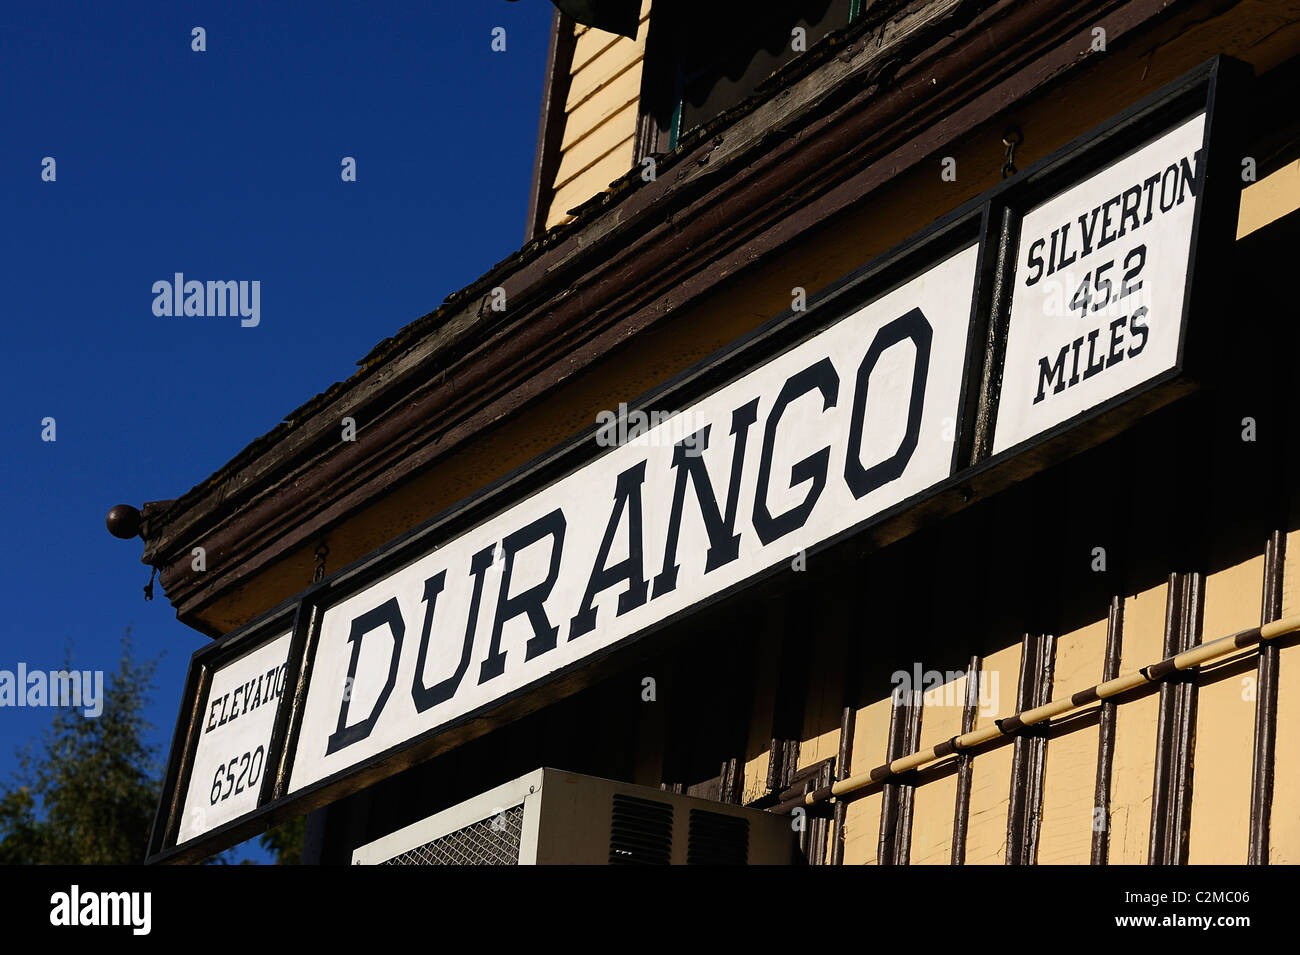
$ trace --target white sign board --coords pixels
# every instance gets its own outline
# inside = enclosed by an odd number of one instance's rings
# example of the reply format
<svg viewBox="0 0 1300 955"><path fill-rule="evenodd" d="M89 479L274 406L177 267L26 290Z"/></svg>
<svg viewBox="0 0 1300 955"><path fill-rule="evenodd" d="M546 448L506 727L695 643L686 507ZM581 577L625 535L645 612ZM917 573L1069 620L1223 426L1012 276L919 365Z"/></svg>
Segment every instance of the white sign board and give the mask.
<svg viewBox="0 0 1300 955"><path fill-rule="evenodd" d="M951 476L978 254L973 244L747 374L428 554L325 610L288 791L297 791L532 684L779 563L797 561L801 553ZM243 748L222 746L223 760Z"/></svg>
<svg viewBox="0 0 1300 955"><path fill-rule="evenodd" d="M269 742L279 701L283 695L291 633L284 633L215 671L202 720L200 734L176 840L182 843L257 808L263 774L267 771Z"/></svg>
<svg viewBox="0 0 1300 955"><path fill-rule="evenodd" d="M1249 70L1218 57L1088 136L1016 175L855 274L804 314L787 313L757 336L712 357L660 392L694 398L677 412L604 417L595 456L570 443L283 605L196 658L189 684L205 694L201 712L187 704L178 723L167 786L160 809L149 859L193 859L299 807L320 805L438 750L440 735L471 720L474 733L510 717L509 701L595 664L603 654L786 569L816 573L822 547L879 525L883 534L907 533L918 521L993 492L1087 446L1195 386L1203 361L1186 349L1216 309L1221 282L1205 265L1228 250L1239 197L1231 152L1206 153L1208 137L1231 142L1233 103ZM293 708L275 716L289 668L298 673ZM292 616L304 651L287 666ZM246 638L257 647L227 662ZM1016 255L1004 262L999 251L1013 241Z"/></svg>
<svg viewBox="0 0 1300 955"><path fill-rule="evenodd" d="M1195 212L1203 174L1201 154L1206 115L1202 112L1026 213L1022 220L1002 386L993 445L994 454L1011 448L1177 366Z"/></svg>

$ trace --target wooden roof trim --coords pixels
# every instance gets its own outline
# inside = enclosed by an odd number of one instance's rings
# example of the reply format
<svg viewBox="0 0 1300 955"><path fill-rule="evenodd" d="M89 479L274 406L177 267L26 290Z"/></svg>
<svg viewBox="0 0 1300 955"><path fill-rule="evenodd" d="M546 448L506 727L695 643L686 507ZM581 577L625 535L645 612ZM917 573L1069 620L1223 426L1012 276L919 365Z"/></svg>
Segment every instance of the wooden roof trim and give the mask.
<svg viewBox="0 0 1300 955"><path fill-rule="evenodd" d="M616 188L587 202L576 219L548 231L493 267L472 284L448 296L439 308L408 324L396 334L380 341L358 364L360 370L344 382L336 382L292 412L276 428L250 443L223 467L174 501L172 508L146 527L146 540L168 535L187 524L181 514L192 509L201 498L214 496L223 501L244 492L245 487L263 483L287 455L300 455L333 430L338 417L356 412L359 402L343 405L343 395L373 388L376 392L390 390L411 368L405 366L422 363L433 353L455 341L485 316L482 301L489 290L513 276L511 291L564 270L579 258L594 257L591 250L635 215L662 208L660 197L690 180L696 168L689 163L676 169L686 147L699 144L695 135L673 154L660 159L659 170L673 169L672 186L662 174L656 182L642 183L638 171L629 172ZM927 0L895 1L893 6L924 7ZM145 563L150 562L153 551L146 548ZM323 409L334 406L336 413L323 414ZM311 427L324 416L328 423Z"/></svg>
<svg viewBox="0 0 1300 955"><path fill-rule="evenodd" d="M596 204L602 214L547 235L535 255L502 274L494 272L452 298L460 304L413 324L422 328L356 379L321 396L324 401L246 468L197 493L207 500L180 501L146 529L146 561L163 563L164 586L182 618L379 495L392 483L451 452L461 441L536 398L645 327L845 209L935 149L1079 66L1078 44L1060 39L1096 20L1097 10L1085 2L974 4L947 2L952 17L930 21L895 47L880 48L873 30L840 52L837 84L852 84L851 96L836 97L817 74L793 85L781 98L834 108L791 114L775 147L762 135L747 148L728 148L733 130L710 127L690 139L651 183L627 182ZM1167 11L1161 0L1108 3L1110 42ZM190 540L232 555L226 574L188 574ZM505 285L512 305L506 319L493 322L472 297L491 284ZM358 442L340 448L336 436L339 416L366 414ZM954 109L954 89L966 95L965 105ZM904 14L914 16L924 4L912 3Z"/></svg>

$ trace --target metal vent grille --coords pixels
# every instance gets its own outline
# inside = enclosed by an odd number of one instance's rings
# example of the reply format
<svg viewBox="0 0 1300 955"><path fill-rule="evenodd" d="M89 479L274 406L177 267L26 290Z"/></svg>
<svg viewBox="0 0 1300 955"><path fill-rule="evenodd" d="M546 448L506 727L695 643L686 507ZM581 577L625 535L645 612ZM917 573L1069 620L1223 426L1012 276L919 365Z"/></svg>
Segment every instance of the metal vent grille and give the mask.
<svg viewBox="0 0 1300 955"><path fill-rule="evenodd" d="M614 794L612 801L610 848L609 863L613 865L670 865L673 821L673 807L669 804L618 794Z"/></svg>
<svg viewBox="0 0 1300 955"><path fill-rule="evenodd" d="M518 865L524 809L519 805L433 840L423 845L402 853L386 861L385 865Z"/></svg>
<svg viewBox="0 0 1300 955"><path fill-rule="evenodd" d="M687 860L687 865L746 865L748 856L748 836L749 820L695 809L691 809L689 817L689 826Z"/></svg>

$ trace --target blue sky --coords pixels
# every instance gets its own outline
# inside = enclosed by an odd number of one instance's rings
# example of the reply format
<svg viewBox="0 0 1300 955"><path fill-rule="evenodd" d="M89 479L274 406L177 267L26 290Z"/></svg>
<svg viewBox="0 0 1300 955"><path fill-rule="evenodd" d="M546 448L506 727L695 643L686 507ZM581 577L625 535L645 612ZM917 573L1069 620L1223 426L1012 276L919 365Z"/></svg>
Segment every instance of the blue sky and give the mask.
<svg viewBox="0 0 1300 955"><path fill-rule="evenodd" d="M77 668L114 670L124 629L130 627L138 654L161 657L150 714L154 741L165 755L189 656L206 640L177 621L162 593L146 604L140 541L116 541L103 527L111 505L175 498L205 478L304 401L350 374L373 345L436 306L522 245L552 5L544 0L401 3L132 2L127 4L18 2L0 5L0 182L0 305L7 363L2 381L4 454L0 475L0 568L6 612L0 625L0 668L58 669L69 645ZM155 317L151 286L177 272L196 279L261 281L261 324L247 329L233 318ZM0 778L16 770L15 751L49 723L50 710L0 708ZM340 181L344 156L356 157L357 182ZM206 29L206 52L190 50L194 26ZM43 157L55 158L57 181L41 181ZM491 50L492 29L506 28L506 52ZM56 442L40 440L45 417L56 420Z"/></svg>

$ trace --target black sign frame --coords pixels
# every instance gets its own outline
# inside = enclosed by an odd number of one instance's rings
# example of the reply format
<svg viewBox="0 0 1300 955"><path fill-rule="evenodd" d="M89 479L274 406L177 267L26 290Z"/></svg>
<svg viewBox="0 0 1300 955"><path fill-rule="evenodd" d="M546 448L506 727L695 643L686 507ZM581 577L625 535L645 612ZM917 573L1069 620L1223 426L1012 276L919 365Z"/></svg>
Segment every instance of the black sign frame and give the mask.
<svg viewBox="0 0 1300 955"><path fill-rule="evenodd" d="M1239 140L1236 124L1251 76L1249 66L1219 55L808 298L807 311L785 312L629 404L642 412L688 406L762 363L813 336L960 249L979 243L977 273L969 315L967 355L949 477L814 547L809 552L849 547L858 554L900 538L922 524L951 514L1129 427L1135 420L1198 386L1208 351L1200 336L1221 306L1223 290L1207 267L1232 252L1240 194L1239 161L1225 144ZM381 780L565 694L602 671L608 655L669 629L683 617L753 587L785 565L774 565L561 670L295 792L287 792L325 609L600 457L595 425L197 652L191 658L146 863L191 863ZM1021 216L1037 203L1202 110L1207 114L1202 147L1205 166L1194 219L1176 366L1015 446L991 456ZM285 692L277 709L257 809L178 845L180 819L214 671L292 627Z"/></svg>

